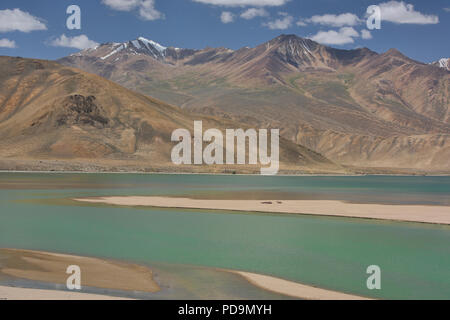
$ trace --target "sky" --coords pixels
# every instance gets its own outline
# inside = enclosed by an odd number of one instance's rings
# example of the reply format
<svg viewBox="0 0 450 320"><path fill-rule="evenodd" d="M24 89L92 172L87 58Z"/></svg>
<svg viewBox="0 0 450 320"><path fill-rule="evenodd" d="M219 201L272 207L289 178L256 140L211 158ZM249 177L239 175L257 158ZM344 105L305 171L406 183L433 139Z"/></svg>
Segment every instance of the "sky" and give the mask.
<svg viewBox="0 0 450 320"><path fill-rule="evenodd" d="M345 0L118 0L0 0L0 55L17 56L52 60L60 58L100 43L129 41L141 36L155 41L165 46L199 49L207 47L223 47L237 49L248 46L253 47L270 40L282 34L295 34L336 48L347 49L366 47L380 53L395 48L412 58L424 62L432 62L444 57L450 57L450 0L409 0L403 1ZM80 29L68 28L67 21L71 15L66 12L71 4L80 7ZM381 20L378 30L374 18L379 11ZM374 5L378 6L368 14L368 8ZM71 23L77 28L77 20L71 19Z"/></svg>

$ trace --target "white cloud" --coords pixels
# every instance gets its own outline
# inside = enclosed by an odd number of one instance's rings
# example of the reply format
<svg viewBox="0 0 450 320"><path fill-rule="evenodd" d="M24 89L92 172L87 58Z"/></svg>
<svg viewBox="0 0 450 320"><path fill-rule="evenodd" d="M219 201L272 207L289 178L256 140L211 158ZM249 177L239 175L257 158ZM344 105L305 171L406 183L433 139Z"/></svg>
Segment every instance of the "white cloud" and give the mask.
<svg viewBox="0 0 450 320"><path fill-rule="evenodd" d="M139 0L102 0L102 3L110 7L111 9L121 11L130 11L138 7L141 1Z"/></svg>
<svg viewBox="0 0 450 320"><path fill-rule="evenodd" d="M289 28L292 26L294 19L293 17L284 12L279 12L279 14L284 18L280 18L273 21L269 21L269 22L262 24L272 30L284 30Z"/></svg>
<svg viewBox="0 0 450 320"><path fill-rule="evenodd" d="M163 13L159 12L155 7L155 0L102 0L103 4L114 10L121 11L132 11L138 8L139 16L145 20L153 21L154 20L162 19L165 17Z"/></svg>
<svg viewBox="0 0 450 320"><path fill-rule="evenodd" d="M450 7L447 7L442 9L445 10L443 11L450 12Z"/></svg>
<svg viewBox="0 0 450 320"><path fill-rule="evenodd" d="M361 30L361 35L362 39L369 40L367 39L372 39L372 35L371 32L365 29Z"/></svg>
<svg viewBox="0 0 450 320"><path fill-rule="evenodd" d="M296 21L296 25L299 26L307 26L307 24L305 20L306 19L300 19L297 23Z"/></svg>
<svg viewBox="0 0 450 320"><path fill-rule="evenodd" d="M439 17L435 15L430 15L424 14L415 10L414 5L403 2L395 1L388 1L390 2L380 3L379 6L381 10L381 15L382 21L387 21L400 24L435 24L439 23Z"/></svg>
<svg viewBox="0 0 450 320"><path fill-rule="evenodd" d="M337 45L342 45L350 43L354 43L354 38L359 37L359 33L352 27L344 27L335 32L335 30L323 31L317 32L319 33L309 38L322 44Z"/></svg>
<svg viewBox="0 0 450 320"><path fill-rule="evenodd" d="M5 38L4 39L0 39L0 48L16 48L16 44L14 40L10 40Z"/></svg>
<svg viewBox="0 0 450 320"><path fill-rule="evenodd" d="M221 13L221 20L223 24L232 23L234 20L234 14L230 12L226 11Z"/></svg>
<svg viewBox="0 0 450 320"><path fill-rule="evenodd" d="M222 6L253 6L257 7L272 6L281 6L285 4L291 0L191 0L199 3L208 4Z"/></svg>
<svg viewBox="0 0 450 320"><path fill-rule="evenodd" d="M269 14L265 9L261 8L249 8L241 14L241 18L249 20L258 17L265 17L269 15Z"/></svg>
<svg viewBox="0 0 450 320"><path fill-rule="evenodd" d="M306 21L311 23L330 26L337 27L350 26L354 26L358 25L361 21L355 14L351 13L345 13L337 15L333 14L315 15L308 19Z"/></svg>
<svg viewBox="0 0 450 320"><path fill-rule="evenodd" d="M50 43L52 46L63 47L75 48L81 50L82 50L95 47L99 45L100 44L96 42L89 39L86 35L82 35L73 37L68 37L64 34L58 38L54 40Z"/></svg>
<svg viewBox="0 0 450 320"><path fill-rule="evenodd" d="M47 30L45 23L40 19L31 15L27 12L21 11L20 9L16 9L10 10L9 8L5 10L0 10L0 32L10 32L14 31L29 32L39 30Z"/></svg>
<svg viewBox="0 0 450 320"><path fill-rule="evenodd" d="M165 17L162 13L155 9L155 1L153 0L143 0L145 1L141 1L139 12L141 17L145 19L146 20L151 20L151 21L155 20L162 19Z"/></svg>

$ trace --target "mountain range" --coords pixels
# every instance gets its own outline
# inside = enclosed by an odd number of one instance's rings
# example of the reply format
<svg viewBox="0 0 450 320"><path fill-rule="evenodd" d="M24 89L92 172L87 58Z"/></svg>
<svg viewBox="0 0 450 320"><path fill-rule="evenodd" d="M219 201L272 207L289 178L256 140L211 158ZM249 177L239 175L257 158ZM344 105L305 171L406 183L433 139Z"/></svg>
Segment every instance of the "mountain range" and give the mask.
<svg viewBox="0 0 450 320"><path fill-rule="evenodd" d="M129 89L179 107L189 115L193 112L225 121L242 123L255 128L280 128L282 137L297 145L302 146L348 168L364 168L369 171L384 168L399 170L404 168L433 172L450 171L450 72L441 64L426 64L409 58L394 48L382 54L364 48L346 50L336 49L293 35L283 35L253 48L247 47L236 50L224 48L207 48L199 50L166 47L143 37L124 43L107 43L58 60L60 64L99 75Z"/></svg>
<svg viewBox="0 0 450 320"><path fill-rule="evenodd" d="M172 131L181 128L187 129L193 132L194 120L203 121L204 129L247 128L245 124L206 115L196 114L145 95L134 92L99 76L49 61L11 57L0 57L0 161L0 169L15 170L145 171L232 172L236 170L240 172L259 173L259 168L248 166L215 167L175 166L171 161L171 151L175 143L171 142ZM344 172L348 171L316 152L282 138L280 144L280 167L283 172Z"/></svg>

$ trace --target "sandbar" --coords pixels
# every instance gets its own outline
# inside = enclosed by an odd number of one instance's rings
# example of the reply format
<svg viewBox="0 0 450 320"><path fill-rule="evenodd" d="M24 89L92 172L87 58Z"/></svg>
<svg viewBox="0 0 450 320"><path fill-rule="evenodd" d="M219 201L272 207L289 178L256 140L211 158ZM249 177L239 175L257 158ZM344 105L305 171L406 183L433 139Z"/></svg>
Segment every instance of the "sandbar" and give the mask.
<svg viewBox="0 0 450 320"><path fill-rule="evenodd" d="M112 196L110 197L105 197L73 199L77 201L91 203L99 203L123 206L142 206L168 208L219 210L250 212L296 214L330 216L384 220L425 223L450 225L450 206L410 205L368 204L349 203L341 201L331 200L219 200L208 200L183 198L141 196Z"/></svg>
<svg viewBox="0 0 450 320"><path fill-rule="evenodd" d="M85 257L36 251L12 249L0 249L0 256L2 260L0 267L0 276L11 278L15 278L48 283L65 285L70 274L66 273L68 267L74 265L79 266L81 270L81 286L93 288L119 290L117 291L146 292L154 293L160 290L158 284L154 281L152 270L144 266L123 262L106 260L97 258ZM22 292L24 293L24 298L31 297L41 299L40 290L33 289L20 291L11 288L11 298L17 297ZM63 300L66 297L83 297L83 292L73 295L68 292L62 291L60 296ZM0 298L8 298L8 295L5 296L5 288L2 288L2 294ZM43 296L47 296L56 297L51 292L44 293ZM95 297L88 296L85 298L91 298L96 299Z"/></svg>
<svg viewBox="0 0 450 320"><path fill-rule="evenodd" d="M370 299L358 296L320 288L304 285L299 283L264 275L246 272L236 271L229 271L241 276L254 285L266 290L300 299L309 300L368 300Z"/></svg>

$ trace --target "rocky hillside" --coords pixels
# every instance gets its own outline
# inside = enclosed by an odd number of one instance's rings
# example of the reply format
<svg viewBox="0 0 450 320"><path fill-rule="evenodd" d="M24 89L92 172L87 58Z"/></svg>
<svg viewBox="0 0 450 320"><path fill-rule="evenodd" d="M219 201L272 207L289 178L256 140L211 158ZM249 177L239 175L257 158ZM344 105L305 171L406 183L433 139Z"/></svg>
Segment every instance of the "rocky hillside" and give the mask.
<svg viewBox="0 0 450 320"><path fill-rule="evenodd" d="M171 142L171 134L175 129L185 128L193 132L194 120L202 120L204 128L237 129L243 127L238 123L195 114L144 95L133 92L98 76L60 65L54 62L7 57L0 57L0 165L1 169L97 170L176 171L182 170L189 171L248 172L259 171L254 167L179 167L172 164L170 154L175 143ZM280 144L282 169L300 172L322 171L343 172L341 168L315 152L283 139Z"/></svg>

